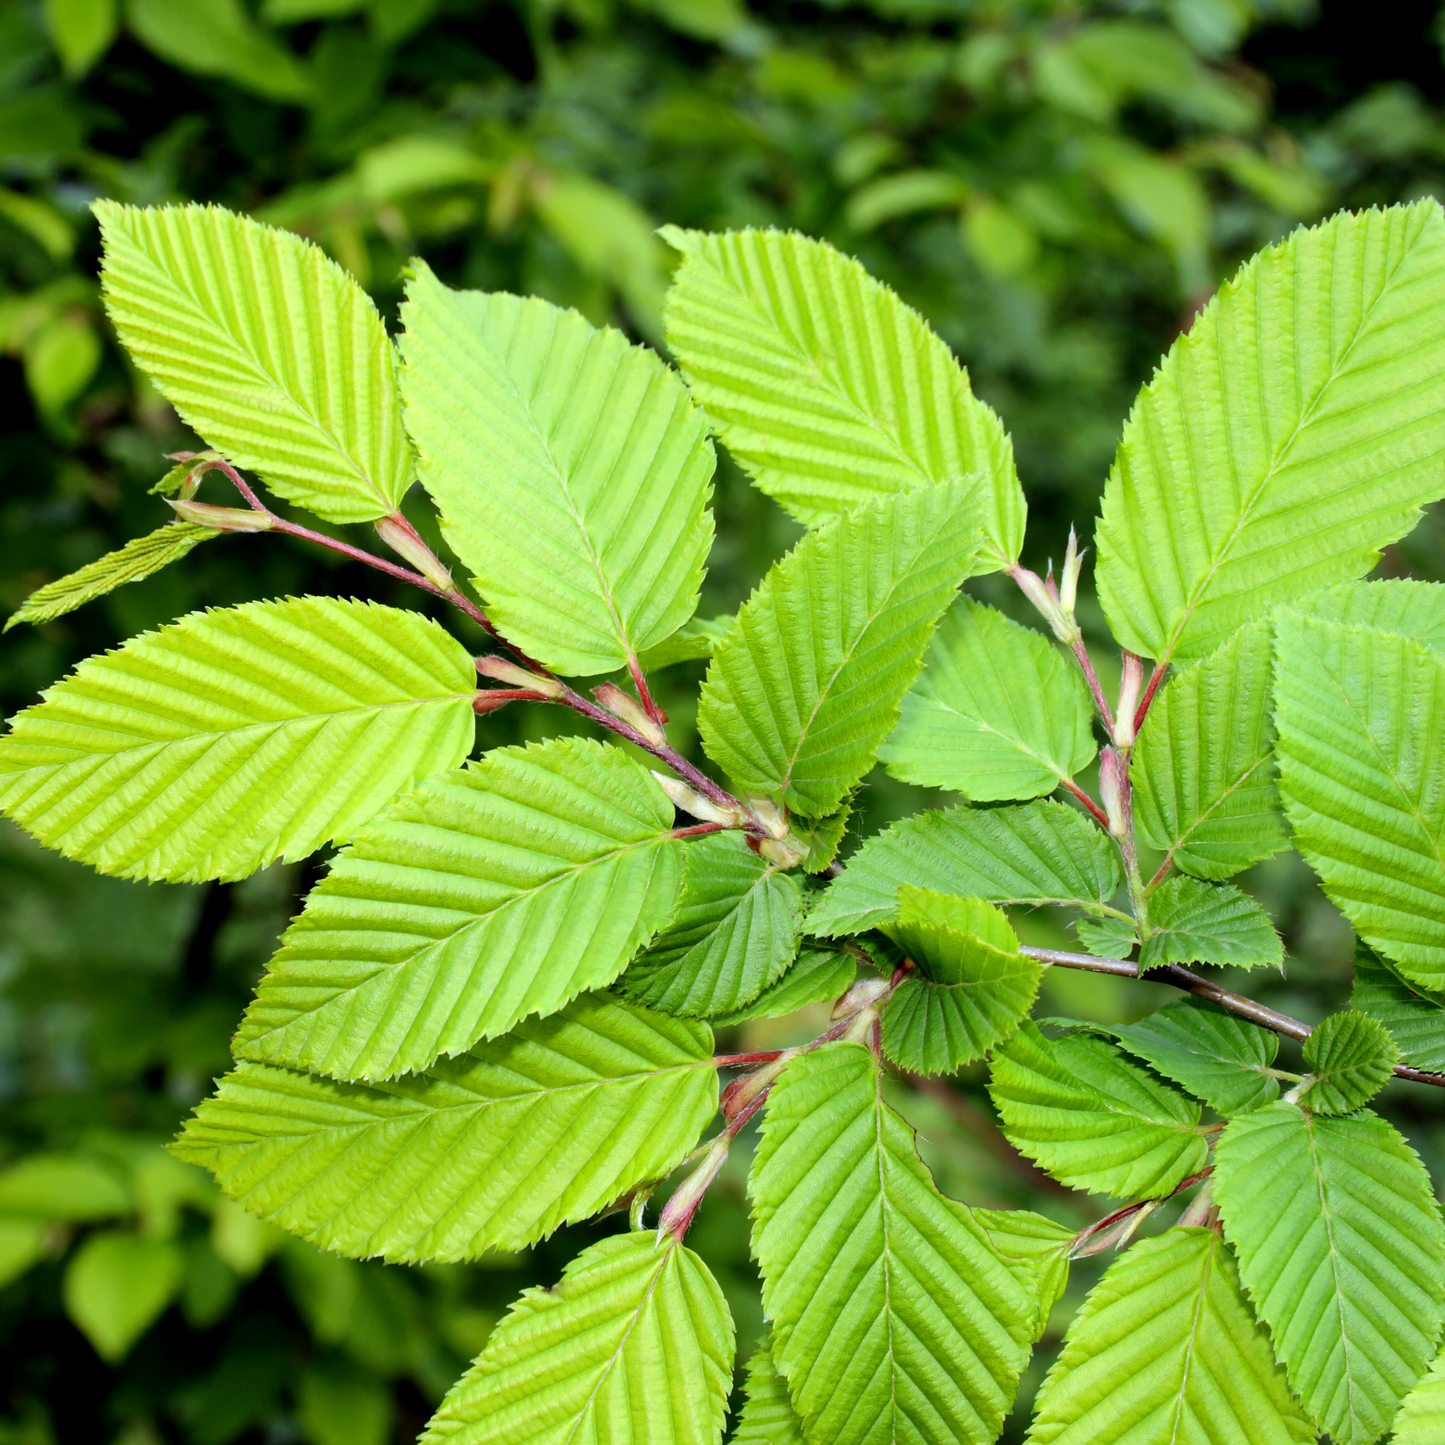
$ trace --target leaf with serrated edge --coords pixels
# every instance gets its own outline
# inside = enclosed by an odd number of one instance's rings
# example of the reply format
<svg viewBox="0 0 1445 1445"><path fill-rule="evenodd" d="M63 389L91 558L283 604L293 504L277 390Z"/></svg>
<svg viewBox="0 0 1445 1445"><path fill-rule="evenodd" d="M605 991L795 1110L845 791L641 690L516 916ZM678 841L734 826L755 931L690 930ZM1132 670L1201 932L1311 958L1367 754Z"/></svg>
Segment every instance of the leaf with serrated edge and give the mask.
<svg viewBox="0 0 1445 1445"><path fill-rule="evenodd" d="M1105 835L1077 810L1053 801L1039 801L1015 807L929 811L904 820L865 841L807 916L806 931L818 936L838 936L862 931L896 915L898 888L909 885L1006 904L1105 903L1124 883L1117 859Z"/></svg>
<svg viewBox="0 0 1445 1445"><path fill-rule="evenodd" d="M94 205L106 247L102 280L108 312L130 354L193 429L235 465L257 471L271 490L333 522L370 521L396 511L414 473L396 386L395 352L374 304L354 279L316 246L299 237L218 208L195 205L141 209L101 200Z"/></svg>
<svg viewBox="0 0 1445 1445"><path fill-rule="evenodd" d="M1187 877L1177 877L1164 882L1151 897L1149 910L1150 936L1145 939L1140 954L1141 970L1169 963L1201 962L1249 968L1263 966L1283 966L1283 943L1259 903L1230 884L1214 884Z"/></svg>
<svg viewBox="0 0 1445 1445"><path fill-rule="evenodd" d="M333 864L283 938L236 1037L237 1056L351 1079L392 1077L507 1032L521 1017L552 1012L579 992L608 985L671 915L680 879L679 844L670 836L674 808L647 770L613 747L576 737L493 751L466 770L433 778L386 809Z"/></svg>
<svg viewBox="0 0 1445 1445"><path fill-rule="evenodd" d="M180 882L241 878L276 860L302 858L326 842L343 840L417 779L460 764L474 740L475 671L465 648L418 612L327 598L301 598L195 613L88 660L16 718L0 743L0 808L43 842L108 874Z"/></svg>
<svg viewBox="0 0 1445 1445"><path fill-rule="evenodd" d="M490 1335L482 1354L446 1396L421 1438L422 1445L573 1445L718 1445L732 1381L735 1330L724 1296L703 1261L670 1236L659 1245L651 1232L611 1236L583 1250L567 1267L558 1286L527 1289Z"/></svg>
<svg viewBox="0 0 1445 1445"><path fill-rule="evenodd" d="M666 639L644 650L637 659L644 674L659 670L684 662L709 659L716 645L726 634L734 619L730 614L708 619L694 618Z"/></svg>
<svg viewBox="0 0 1445 1445"><path fill-rule="evenodd" d="M714 1026L721 1027L757 1018L780 1017L815 1003L831 1002L841 997L854 982L858 960L851 954L830 948L804 945L796 960L778 981L740 1010L713 1018Z"/></svg>
<svg viewBox="0 0 1445 1445"><path fill-rule="evenodd" d="M772 1354L770 1332L765 1332L759 1341L747 1369L745 1385L746 1398L731 1445L805 1445L805 1437L790 1398L787 1383L778 1372Z"/></svg>
<svg viewBox="0 0 1445 1445"><path fill-rule="evenodd" d="M989 498L983 524L990 546L989 571L1015 561L1022 543L1026 510L1008 438L996 414L972 395L967 375L921 317L851 259L826 244L789 232L749 229L714 236L667 226L661 234L684 255L663 312L668 343L723 441L760 488L808 524L875 498L979 471L988 479Z"/></svg>
<svg viewBox="0 0 1445 1445"><path fill-rule="evenodd" d="M1353 923L1358 934L1414 982L1433 989L1445 988L1445 790L1440 787L1439 759L1445 747L1445 659L1401 636L1285 612L1276 621L1276 684L1281 790L1298 848L1319 876L1325 892Z"/></svg>
<svg viewBox="0 0 1445 1445"><path fill-rule="evenodd" d="M1383 547L1413 529L1422 506L1444 493L1445 409L1437 379L1445 363L1445 219L1433 198L1407 207L1342 214L1260 253L1220 290L1169 354L1134 405L1105 492L1097 536L1099 593L1114 634L1126 649L1159 659L1200 656L1270 605L1370 571Z"/></svg>
<svg viewBox="0 0 1445 1445"><path fill-rule="evenodd" d="M1049 793L1093 760L1092 705L1081 674L1047 637L963 596L944 617L925 656L923 673L902 702L898 724L878 754L890 773L906 782L955 790L974 801L1026 799Z"/></svg>
<svg viewBox="0 0 1445 1445"><path fill-rule="evenodd" d="M615 671L680 628L693 614L714 529L707 503L715 460L703 418L680 381L655 354L542 299L449 289L417 261L403 307L402 386L422 484L439 506L443 534L474 578L494 625L527 653L567 676Z"/></svg>
<svg viewBox="0 0 1445 1445"><path fill-rule="evenodd" d="M1068 1186L1128 1199L1167 1196L1182 1180L1203 1170L1208 1162L1207 1146L1200 1132L1200 1106L1123 1058L1115 1046L1098 1039L1075 1037L1049 1040L1027 1021L992 1057L990 1091L1009 1141L1054 1177Z"/></svg>
<svg viewBox="0 0 1445 1445"><path fill-rule="evenodd" d="M1343 623L1355 623L1408 637L1435 652L1445 652L1445 584L1406 579L1381 580L1338 584L1309 597L1300 608L1312 617Z"/></svg>
<svg viewBox="0 0 1445 1445"><path fill-rule="evenodd" d="M1395 1421L1390 1445L1438 1445L1445 1437L1445 1350L1441 1351L1432 1367L1406 1398Z"/></svg>
<svg viewBox="0 0 1445 1445"><path fill-rule="evenodd" d="M1070 1324L1062 1352L1040 1391L1027 1445L1281 1445L1311 1445L1316 1436L1290 1395L1262 1328L1254 1320L1241 1292L1234 1264L1219 1237L1210 1229L1186 1227L1135 1244L1107 1270Z"/></svg>
<svg viewBox="0 0 1445 1445"><path fill-rule="evenodd" d="M747 840L735 833L722 833L688 844L684 853L683 887L672 922L630 965L621 985L631 998L675 1015L711 1015L733 1012L773 983L798 953L803 897L796 877L778 870L748 847Z"/></svg>
<svg viewBox="0 0 1445 1445"><path fill-rule="evenodd" d="M966 478L871 502L811 533L767 574L714 652L698 705L698 728L709 756L747 789L780 796L789 807L810 817L833 813L866 771L897 718L898 703L915 678L931 632L961 583L975 568L979 535L976 479Z"/></svg>
<svg viewBox="0 0 1445 1445"><path fill-rule="evenodd" d="M561 1225L591 1216L637 1185L663 1177L691 1150L718 1103L711 1031L702 1026L591 993L544 1019L527 1019L502 1038L388 1084L346 1083L243 1060L188 1122L171 1152L212 1171L225 1192L262 1218L335 1253L405 1262L472 1259L488 1249L521 1250Z"/></svg>
<svg viewBox="0 0 1445 1445"><path fill-rule="evenodd" d="M1313 1113L1331 1115L1351 1113L1367 1104L1389 1080L1399 1059L1399 1048L1384 1025L1362 1013L1349 1010L1326 1017L1313 1031L1303 1046L1304 1060L1310 1071L1299 1091L1299 1102Z"/></svg>
<svg viewBox="0 0 1445 1445"><path fill-rule="evenodd" d="M1063 1295L1068 1283L1071 1251L1077 1239L1074 1231L1042 1216L1025 1210L974 1209L973 1217L985 1232L992 1246L1019 1279L1035 1306L1032 1337L1036 1341L1043 1333L1053 1309Z"/></svg>
<svg viewBox="0 0 1445 1445"><path fill-rule="evenodd" d="M916 1154L912 1132L881 1100L881 1072L866 1048L835 1042L790 1061L770 1094L748 1190L754 1202L753 1249L762 1269L764 1311L772 1323L774 1356L811 1445L847 1440L854 1445L988 1444L998 1433L1028 1352L1035 1307L966 1207L942 1196Z"/></svg>
<svg viewBox="0 0 1445 1445"><path fill-rule="evenodd" d="M1268 1325L1293 1391L1337 1445L1364 1445L1379 1438L1434 1353L1445 1312L1445 1232L1428 1176L1413 1150L1391 1125L1370 1112L1343 1118L1314 1117L1282 1101L1230 1121L1215 1151L1214 1193L1249 1296L1259 1317Z"/></svg>
<svg viewBox="0 0 1445 1445"><path fill-rule="evenodd" d="M1404 1062L1420 1068L1435 1070L1445 1069L1445 995L1428 991L1404 979L1387 963L1362 944L1357 944L1354 963L1355 983L1350 1006L1369 1015L1385 1025L1400 1047Z"/></svg>

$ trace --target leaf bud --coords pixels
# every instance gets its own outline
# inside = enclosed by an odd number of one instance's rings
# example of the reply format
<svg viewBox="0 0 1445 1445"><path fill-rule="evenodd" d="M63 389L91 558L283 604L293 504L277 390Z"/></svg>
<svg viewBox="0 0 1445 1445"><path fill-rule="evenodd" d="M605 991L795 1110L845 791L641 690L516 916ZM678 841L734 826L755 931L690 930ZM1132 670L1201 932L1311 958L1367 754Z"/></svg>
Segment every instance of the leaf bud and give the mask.
<svg viewBox="0 0 1445 1445"><path fill-rule="evenodd" d="M854 1013L870 1007L890 992L892 986L889 981L878 978L865 978L854 983L836 1004L831 1015L833 1020L840 1020Z"/></svg>
<svg viewBox="0 0 1445 1445"><path fill-rule="evenodd" d="M1072 619L1076 607L1078 586L1083 557L1078 547L1077 535L1072 525L1059 585L1059 604L1062 611Z"/></svg>
<svg viewBox="0 0 1445 1445"><path fill-rule="evenodd" d="M182 520L222 531L251 533L271 530L276 519L268 513L245 509L224 507L187 500L168 500L168 503Z"/></svg>
<svg viewBox="0 0 1445 1445"><path fill-rule="evenodd" d="M556 678L548 678L532 672L498 655L488 655L474 659L477 672L482 676L536 692L547 698L555 698L561 695L564 685Z"/></svg>
<svg viewBox="0 0 1445 1445"><path fill-rule="evenodd" d="M725 1133L717 1136L708 1148L696 1170L683 1181L669 1199L660 1216L658 1226L658 1243L668 1233L681 1240L703 1198L727 1159L731 1140Z"/></svg>
<svg viewBox="0 0 1445 1445"><path fill-rule="evenodd" d="M769 862L786 870L798 866L807 855L809 849L797 839L789 836L780 839L771 837L756 841L756 850L758 854Z"/></svg>
<svg viewBox="0 0 1445 1445"><path fill-rule="evenodd" d="M394 552L412 565L444 593L454 591L454 583L450 572L440 561L406 520L398 513L380 519L373 524L378 535Z"/></svg>
<svg viewBox="0 0 1445 1445"><path fill-rule="evenodd" d="M718 823L730 828L740 827L742 819L738 808L716 804L686 784L652 769L652 775L677 808L702 821Z"/></svg>
<svg viewBox="0 0 1445 1445"><path fill-rule="evenodd" d="M1128 797L1127 763L1113 747L1105 747L1100 754L1099 782L1101 797L1108 820L1110 835L1119 838L1127 837L1130 831L1130 807Z"/></svg>
<svg viewBox="0 0 1445 1445"><path fill-rule="evenodd" d="M1047 582L1032 571L1016 566L1010 574L1049 625L1057 639L1071 648L1082 639L1082 635L1072 616L1062 607L1051 582Z"/></svg>
<svg viewBox="0 0 1445 1445"><path fill-rule="evenodd" d="M1137 655L1126 650L1123 655L1123 666L1121 687L1115 712L1112 735L1113 743L1120 749L1129 749L1135 740L1135 726L1134 721L1143 681L1143 660Z"/></svg>
<svg viewBox="0 0 1445 1445"><path fill-rule="evenodd" d="M598 703L631 727L654 746L663 747L667 745L666 735L659 724L647 714L638 702L612 683L605 683L592 690Z"/></svg>

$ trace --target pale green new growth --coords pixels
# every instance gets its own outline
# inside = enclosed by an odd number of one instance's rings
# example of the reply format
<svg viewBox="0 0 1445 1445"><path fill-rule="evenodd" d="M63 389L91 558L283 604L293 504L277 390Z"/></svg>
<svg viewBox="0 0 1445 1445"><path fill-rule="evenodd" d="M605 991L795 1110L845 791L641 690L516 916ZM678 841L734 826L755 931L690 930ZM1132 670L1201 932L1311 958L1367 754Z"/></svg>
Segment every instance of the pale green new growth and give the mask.
<svg viewBox="0 0 1445 1445"><path fill-rule="evenodd" d="M1437 1445L1445 1436L1445 1351L1442 1351L1429 1372L1405 1400L1395 1421L1392 1445Z"/></svg>
<svg viewBox="0 0 1445 1445"><path fill-rule="evenodd" d="M493 621L508 640L565 675L589 675L616 670L681 627L692 615L714 529L707 505L715 459L703 419L679 381L655 354L540 299L448 289L418 261L403 305L402 380L408 429L418 448L420 479L439 507L444 535L473 576Z"/></svg>
<svg viewBox="0 0 1445 1445"><path fill-rule="evenodd" d="M718 1104L711 1031L701 1026L591 993L544 1019L527 1019L502 1038L388 1084L344 1083L268 1065L242 1062L197 1110L171 1151L212 1171L225 1191L254 1213L326 1249L354 1257L377 1255L396 1261L468 1260L490 1249L519 1250L563 1224L590 1217L636 1185L662 1178L690 1151Z"/></svg>
<svg viewBox="0 0 1445 1445"><path fill-rule="evenodd" d="M1098 541L1098 593L1121 645L1159 660L1203 655L1269 605L1369 571L1382 548L1414 527L1421 506L1445 493L1445 401L1438 381L1445 364L1445 219L1436 201L1338 216L1261 253L1221 290L1173 348L1131 413L1104 496Z"/></svg>
<svg viewBox="0 0 1445 1445"><path fill-rule="evenodd" d="M1001 1255L1023 1285L1026 1295L1035 1303L1031 1338L1036 1340L1043 1334L1053 1309L1063 1295L1068 1283L1071 1252L1076 1240L1073 1230L1027 1210L973 1209L973 1219L984 1231L994 1250Z"/></svg>
<svg viewBox="0 0 1445 1445"><path fill-rule="evenodd" d="M1398 1044L1404 1061L1417 1067L1436 1070L1445 1069L1445 994L1433 993L1404 979L1387 963L1362 944L1357 944L1354 964L1355 984L1350 1006L1369 1015L1385 1025Z"/></svg>
<svg viewBox="0 0 1445 1445"><path fill-rule="evenodd" d="M237 1036L239 1056L353 1079L390 1077L504 1033L525 1015L551 1013L579 992L608 985L671 915L680 871L679 844L670 837L673 808L647 770L615 748L575 737L494 751L466 770L435 778L399 799L336 860L286 934Z"/></svg>
<svg viewBox="0 0 1445 1445"><path fill-rule="evenodd" d="M1319 1024L1303 1045L1304 1060L1310 1071L1299 1091L1300 1104L1315 1114L1349 1114L1367 1104L1390 1078L1401 1053L1385 1026L1363 1013L1349 1011L1331 1015Z"/></svg>
<svg viewBox="0 0 1445 1445"><path fill-rule="evenodd" d="M481 1356L449 1392L422 1437L423 1445L603 1445L718 1445L732 1377L734 1329L723 1293L701 1260L670 1237L658 1244L650 1232L609 1237L587 1248L570 1263L557 1287L528 1289L492 1333Z"/></svg>
<svg viewBox="0 0 1445 1445"><path fill-rule="evenodd" d="M1206 883L1189 877L1176 877L1163 883L1150 900L1149 921L1152 932L1141 947L1140 966L1145 969L1167 963L1203 962L1244 967L1283 966L1283 944L1260 904L1233 886Z"/></svg>
<svg viewBox="0 0 1445 1445"><path fill-rule="evenodd" d="M699 702L698 727L709 756L744 788L780 796L787 806L810 817L833 813L871 766L878 748L895 724L899 702L915 677L932 630L962 581L975 570L979 539L977 484L967 477L868 503L810 534L769 573L715 649Z"/></svg>
<svg viewBox="0 0 1445 1445"><path fill-rule="evenodd" d="M182 882L243 877L278 859L300 859L329 841L343 841L418 778L457 766L472 745L475 672L465 648L417 612L323 598L302 598L196 613L93 658L44 694L45 701L17 715L0 742L0 808L43 841L107 874Z"/></svg>
<svg viewBox="0 0 1445 1445"><path fill-rule="evenodd" d="M1050 792L1089 764L1097 751L1091 731L1092 705L1085 682L1071 660L1041 633L1018 625L994 610L963 597L954 604L936 632L918 681L902 702L899 723L878 754L893 775L908 782L952 789L975 801L1031 798Z"/></svg>
<svg viewBox="0 0 1445 1445"><path fill-rule="evenodd" d="M1427 1174L1415 1154L1390 1124L1370 1113L1344 1118L1313 1117L1282 1101L1231 1121L1215 1151L1214 1189L1246 1289L1260 1317L1267 1323L1294 1392L1337 1445L1366 1445L1382 1434L1435 1351L1445 1313L1445 1232Z"/></svg>
<svg viewBox="0 0 1445 1445"><path fill-rule="evenodd" d="M745 1384L747 1398L730 1445L806 1445L801 1425L790 1399L786 1382L778 1372L772 1354L770 1333L765 1333L759 1341L748 1366Z"/></svg>
<svg viewBox="0 0 1445 1445"><path fill-rule="evenodd" d="M717 644L726 634L735 619L731 614L708 619L694 618L670 636L639 654L638 661L643 671L648 674L684 662L710 658Z"/></svg>
<svg viewBox="0 0 1445 1445"><path fill-rule="evenodd" d="M757 1018L781 1017L812 1004L834 1001L842 995L854 981L858 960L851 954L829 948L804 945L796 960L775 984L765 990L752 1002L731 1013L714 1018L713 1023L719 1027L736 1024Z"/></svg>
<svg viewBox="0 0 1445 1445"><path fill-rule="evenodd" d="M973 396L966 374L921 317L855 262L826 244L792 233L751 229L714 236L667 226L661 234L684 255L665 309L667 339L691 387L730 451L763 490L808 524L884 494L910 490L971 472L984 474L989 497L981 522L989 543L988 571L1015 561L1022 543L1026 510L1008 439L996 414Z"/></svg>
<svg viewBox="0 0 1445 1445"><path fill-rule="evenodd" d="M373 303L351 276L315 246L298 237L219 209L197 205L141 209L102 200L94 204L105 244L103 283L108 312L125 347L194 430L235 465L257 471L273 491L333 522L368 521L396 511L414 473L396 386L395 351Z"/></svg>

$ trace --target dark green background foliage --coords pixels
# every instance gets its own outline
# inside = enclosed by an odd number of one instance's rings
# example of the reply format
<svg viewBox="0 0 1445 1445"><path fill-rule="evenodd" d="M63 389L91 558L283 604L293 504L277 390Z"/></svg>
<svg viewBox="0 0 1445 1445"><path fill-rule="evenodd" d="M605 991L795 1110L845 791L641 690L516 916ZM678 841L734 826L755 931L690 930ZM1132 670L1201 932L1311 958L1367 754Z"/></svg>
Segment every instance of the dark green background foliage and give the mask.
<svg viewBox="0 0 1445 1445"><path fill-rule="evenodd" d="M1297 223L1348 207L1445 193L1445 15L1429 0L1373 6L1365 34L1349 0L872 0L871 4L706 0L264 0L4 0L0 14L0 607L166 519L150 487L186 435L114 344L99 311L91 199L215 201L312 235L394 310L406 258L421 253L449 284L537 293L655 341L668 258L652 227L794 226L854 254L930 318L1011 428L1032 510L1031 545L1059 553L1071 520L1087 531L1128 401L1179 327L1234 263ZM158 1148L228 1062L227 1038L307 878L280 866L242 884L160 888L102 879L5 829L0 843L0 1166L21 1166L0 1178L0 1443L309 1440L318 1445L370 1445L412 1437L522 1284L551 1281L589 1231L476 1267L385 1268L339 1261L264 1230ZM390 598L376 574L279 539L229 536L184 563L48 626L12 630L0 645L0 704L10 713L86 655L189 609L306 591ZM1080 1228L1098 1214L1016 1156L994 1126L978 1069L904 1099L943 1188L974 1204L1028 1206ZM1288 978L1251 981L1251 992L1311 1021L1346 1003L1351 932L1292 854L1242 880L1270 909L1289 948ZM733 607L798 530L724 460L704 616ZM689 1237L728 1289L745 1358L760 1323L736 1157ZM1165 990L1071 973L1045 981L1061 1008L1116 1022L1155 1007ZM1430 1091L1401 1085L1384 1102L1439 1178L1445 1177L1445 1130ZM1435 519L1386 559L1390 570L1440 579ZM917 808L924 795L879 777L867 794L867 828ZM1095 1274L1081 1269L1026 1381L1019 1422L1073 1305ZM133 1274L120 1300L96 1299L94 1261L108 1252ZM489 747L541 727L514 708L481 724ZM775 1022L736 1031L736 1048L791 1043ZM681 736L700 668L672 684ZM1057 924L1035 916L1026 941L1068 945Z"/></svg>

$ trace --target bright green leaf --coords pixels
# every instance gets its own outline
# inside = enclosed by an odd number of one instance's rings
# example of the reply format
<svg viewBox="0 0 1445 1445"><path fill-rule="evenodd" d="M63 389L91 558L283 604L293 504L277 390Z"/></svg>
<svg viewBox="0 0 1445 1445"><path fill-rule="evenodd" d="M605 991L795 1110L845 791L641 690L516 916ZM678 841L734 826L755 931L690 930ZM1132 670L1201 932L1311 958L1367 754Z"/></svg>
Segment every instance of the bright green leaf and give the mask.
<svg viewBox="0 0 1445 1445"><path fill-rule="evenodd" d="M1311 1071L1299 1089L1299 1102L1313 1113L1332 1115L1351 1113L1367 1104L1389 1080L1400 1057L1399 1047L1383 1024L1361 1012L1347 1011L1328 1016L1313 1031L1303 1046L1305 1063Z"/></svg>
<svg viewBox="0 0 1445 1445"><path fill-rule="evenodd" d="M1437 653L1445 653L1445 584L1403 579L1338 584L1311 596L1303 610L1314 618L1361 625L1406 636Z"/></svg>
<svg viewBox="0 0 1445 1445"><path fill-rule="evenodd" d="M1127 958L1138 943L1135 921L1131 918L1107 916L1097 917L1084 916L1074 920L1072 924L1084 948L1094 956L1104 958Z"/></svg>
<svg viewBox="0 0 1445 1445"><path fill-rule="evenodd" d="M36 1153L24 1158L0 1175L0 1216L26 1216L65 1221L92 1221L129 1213L136 1202L115 1168L105 1162L81 1155Z"/></svg>
<svg viewBox="0 0 1445 1445"><path fill-rule="evenodd" d="M682 662L708 659L733 623L733 615L723 615L709 619L694 618L669 637L643 651L637 660L645 675Z"/></svg>
<svg viewBox="0 0 1445 1445"><path fill-rule="evenodd" d="M45 1256L51 1232L45 1220L33 1218L7 1218L0 1215L0 1289L22 1275Z"/></svg>
<svg viewBox="0 0 1445 1445"><path fill-rule="evenodd" d="M1167 963L1201 962L1250 968L1260 966L1283 966L1283 943L1259 903L1232 885L1207 883L1189 877L1176 877L1163 882L1149 901L1150 935L1142 942L1139 967L1144 970Z"/></svg>
<svg viewBox="0 0 1445 1445"><path fill-rule="evenodd" d="M804 946L796 960L780 978L750 1003L731 1013L716 1017L713 1021L718 1028L754 1019L780 1017L815 1003L831 1002L842 996L855 980L858 959L851 954L833 948Z"/></svg>
<svg viewBox="0 0 1445 1445"><path fill-rule="evenodd" d="M312 79L293 53L252 20L241 0L125 0L126 25L153 54L189 73L223 78L276 102L305 102L313 97Z"/></svg>
<svg viewBox="0 0 1445 1445"><path fill-rule="evenodd" d="M1362 944L1357 944L1354 963L1355 983L1350 1005L1384 1024L1399 1045L1403 1061L1416 1067L1435 1070L1445 1069L1445 994L1430 992L1402 978L1393 967Z"/></svg>
<svg viewBox="0 0 1445 1445"><path fill-rule="evenodd" d="M759 1341L747 1368L745 1384L746 1400L730 1445L805 1445L805 1437L790 1398L786 1380L778 1373L772 1354L771 1333L767 1331Z"/></svg>
<svg viewBox="0 0 1445 1445"><path fill-rule="evenodd" d="M182 1257L176 1244L115 1231L106 1231L90 1236L72 1257L65 1271L62 1291L66 1312L106 1363L114 1364L123 1358L172 1301L181 1283Z"/></svg>
<svg viewBox="0 0 1445 1445"><path fill-rule="evenodd" d="M114 41L119 23L118 0L46 0L44 9L46 25L68 77L82 76Z"/></svg>
<svg viewBox="0 0 1445 1445"><path fill-rule="evenodd" d="M1406 1398L1395 1420L1391 1445L1437 1445L1445 1436L1445 1349L1431 1368Z"/></svg>
<svg viewBox="0 0 1445 1445"><path fill-rule="evenodd" d="M1005 1261L1023 1285L1036 1309L1031 1336L1035 1341L1043 1334L1052 1311L1067 1287L1071 1252L1076 1240L1075 1231L1028 1210L974 1209L973 1218L984 1230L992 1247Z"/></svg>

